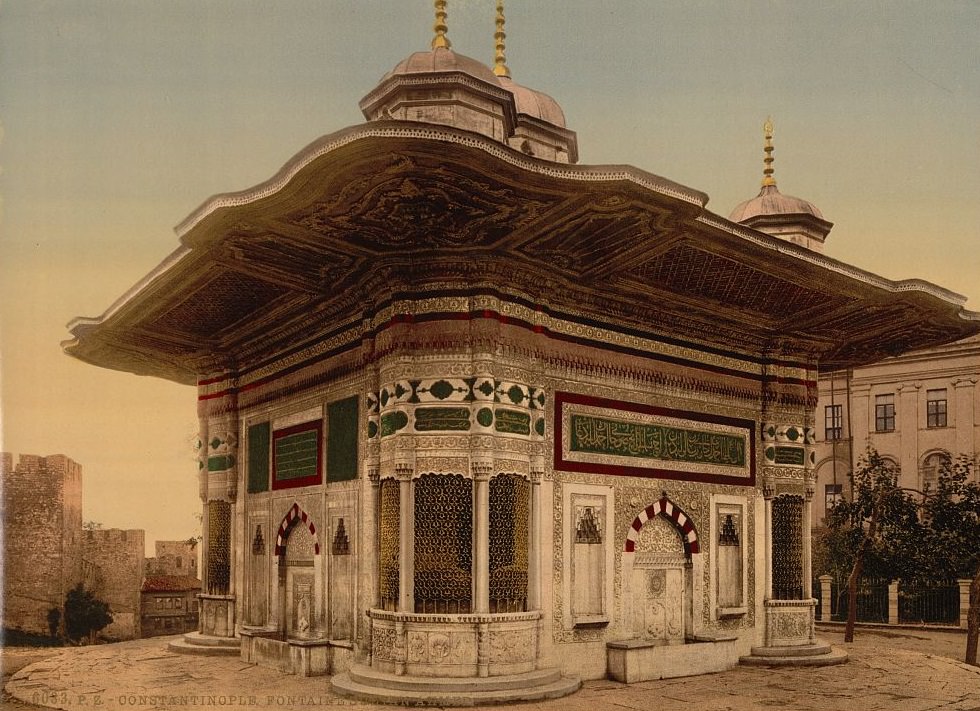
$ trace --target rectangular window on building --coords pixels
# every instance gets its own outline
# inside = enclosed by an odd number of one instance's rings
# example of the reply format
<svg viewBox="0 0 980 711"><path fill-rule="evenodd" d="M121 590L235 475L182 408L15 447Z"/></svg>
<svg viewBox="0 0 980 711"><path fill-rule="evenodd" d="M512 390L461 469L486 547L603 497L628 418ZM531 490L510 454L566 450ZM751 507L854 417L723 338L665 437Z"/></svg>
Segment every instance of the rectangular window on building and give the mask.
<svg viewBox="0 0 980 711"><path fill-rule="evenodd" d="M843 484L825 484L825 511L829 512L835 504L842 500Z"/></svg>
<svg viewBox="0 0 980 711"><path fill-rule="evenodd" d="M842 426L843 422L842 405L834 404L825 406L825 440L829 441L834 440L838 440L842 438Z"/></svg>
<svg viewBox="0 0 980 711"><path fill-rule="evenodd" d="M877 395L875 401L875 432L887 432L894 431L895 427L895 412L894 393Z"/></svg>
<svg viewBox="0 0 980 711"><path fill-rule="evenodd" d="M947 427L947 393L946 389L927 390L927 426L931 428L934 427Z"/></svg>

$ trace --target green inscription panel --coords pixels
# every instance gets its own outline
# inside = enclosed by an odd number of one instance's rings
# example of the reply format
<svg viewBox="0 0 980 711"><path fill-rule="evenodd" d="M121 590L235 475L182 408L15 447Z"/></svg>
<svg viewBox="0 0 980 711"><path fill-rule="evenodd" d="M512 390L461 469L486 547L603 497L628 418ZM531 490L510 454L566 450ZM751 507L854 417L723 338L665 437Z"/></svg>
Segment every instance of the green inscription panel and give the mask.
<svg viewBox="0 0 980 711"><path fill-rule="evenodd" d="M777 446L775 452L774 463L780 465L788 465L803 466L805 462L805 450L801 447Z"/></svg>
<svg viewBox="0 0 980 711"><path fill-rule="evenodd" d="M234 467L235 459L233 455L216 455L208 458L208 472L216 472L225 471Z"/></svg>
<svg viewBox="0 0 980 711"><path fill-rule="evenodd" d="M618 421L589 415L571 414L570 419L570 451L595 454L725 466L744 467L746 463L746 443L743 437L719 432L651 424Z"/></svg>
<svg viewBox="0 0 980 711"><path fill-rule="evenodd" d="M327 482L356 479L357 473L358 431L358 399L356 396L328 404L327 469Z"/></svg>
<svg viewBox="0 0 980 711"><path fill-rule="evenodd" d="M380 421L380 431L382 438L393 434L407 425L408 421L407 415L401 411L394 411L396 412L387 413L381 416Z"/></svg>
<svg viewBox="0 0 980 711"><path fill-rule="evenodd" d="M319 429L312 429L276 438L275 445L276 469L276 480L281 481L317 477L317 458L319 439Z"/></svg>
<svg viewBox="0 0 980 711"><path fill-rule="evenodd" d="M523 412L505 409L499 409L496 411L495 430L502 433L530 435L530 415Z"/></svg>
<svg viewBox="0 0 980 711"><path fill-rule="evenodd" d="M465 431L470 429L470 408L442 408L430 407L424 408L420 407L415 409L415 431Z"/></svg>
<svg viewBox="0 0 980 711"><path fill-rule="evenodd" d="M257 493L267 491L269 486L270 456L270 439L271 429L269 421L249 426L247 434L248 446L248 460L247 489L248 493Z"/></svg>

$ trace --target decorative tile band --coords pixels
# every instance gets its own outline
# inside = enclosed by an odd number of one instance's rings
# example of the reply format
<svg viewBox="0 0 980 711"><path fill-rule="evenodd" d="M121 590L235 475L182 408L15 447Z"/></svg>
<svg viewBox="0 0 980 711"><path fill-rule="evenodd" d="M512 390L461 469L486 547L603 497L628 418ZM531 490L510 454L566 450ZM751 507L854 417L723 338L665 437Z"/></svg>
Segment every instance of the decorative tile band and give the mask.
<svg viewBox="0 0 980 711"><path fill-rule="evenodd" d="M449 377L414 380L400 380L383 386L378 393L368 393L365 400L368 439L384 438L400 433L428 433L451 432L492 433L525 437L543 437L545 433L544 407L548 403L544 389L482 375L474 377Z"/></svg>
<svg viewBox="0 0 980 711"><path fill-rule="evenodd" d="M751 421L630 403L560 392L555 395L556 411L555 468L568 471L751 485L755 482L755 423Z"/></svg>

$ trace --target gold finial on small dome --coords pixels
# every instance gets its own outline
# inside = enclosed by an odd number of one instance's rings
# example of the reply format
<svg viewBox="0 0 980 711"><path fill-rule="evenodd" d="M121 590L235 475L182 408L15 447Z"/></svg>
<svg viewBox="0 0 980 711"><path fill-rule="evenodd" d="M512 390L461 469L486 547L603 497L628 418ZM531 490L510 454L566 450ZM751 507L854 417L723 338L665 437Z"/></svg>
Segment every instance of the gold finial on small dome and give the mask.
<svg viewBox="0 0 980 711"><path fill-rule="evenodd" d="M498 0L496 8L496 30L494 35L495 41L495 62L493 70L495 75L499 77L510 77L510 71L506 64L505 47L505 41L506 35L504 31L505 18L504 13L504 5L503 0Z"/></svg>
<svg viewBox="0 0 980 711"><path fill-rule="evenodd" d="M762 187L771 186L775 186L776 182L773 176L774 172L772 165L774 161L773 155L774 147L772 143L773 133L773 124L770 116L768 117L764 125L765 145L764 150L766 154L764 160L765 165L764 174L764 178L762 182Z"/></svg>
<svg viewBox="0 0 980 711"><path fill-rule="evenodd" d="M447 21L447 13L446 8L447 4L447 0L435 0L434 4L435 10L435 22L433 27L435 34L431 44L432 49L441 48L451 49L451 43L446 34L448 30Z"/></svg>

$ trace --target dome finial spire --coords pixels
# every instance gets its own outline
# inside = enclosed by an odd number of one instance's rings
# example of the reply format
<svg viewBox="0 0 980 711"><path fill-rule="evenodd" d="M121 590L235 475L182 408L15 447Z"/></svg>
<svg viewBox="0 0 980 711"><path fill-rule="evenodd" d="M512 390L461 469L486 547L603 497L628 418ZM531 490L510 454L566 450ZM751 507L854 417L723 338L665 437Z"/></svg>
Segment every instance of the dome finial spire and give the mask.
<svg viewBox="0 0 980 711"><path fill-rule="evenodd" d="M494 35L495 41L495 62L493 70L495 75L499 77L510 77L510 71L506 64L505 45L505 41L506 35L504 31L505 18L504 13L504 4L503 0L498 0L496 8L496 30Z"/></svg>
<svg viewBox="0 0 980 711"><path fill-rule="evenodd" d="M773 125L771 117L768 117L764 125L765 147L764 146L765 156L764 161L765 165L764 174L764 178L762 182L762 187L775 186L776 182L773 176L774 172L772 165L774 161L773 155L774 147L772 143L773 133Z"/></svg>
<svg viewBox="0 0 980 711"><path fill-rule="evenodd" d="M447 0L434 0L435 14L435 22L433 27L435 34L431 44L432 49L441 48L451 49L451 43L446 34L448 30L447 21L447 13L446 8L447 4Z"/></svg>

